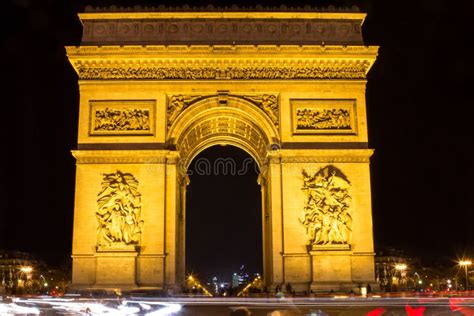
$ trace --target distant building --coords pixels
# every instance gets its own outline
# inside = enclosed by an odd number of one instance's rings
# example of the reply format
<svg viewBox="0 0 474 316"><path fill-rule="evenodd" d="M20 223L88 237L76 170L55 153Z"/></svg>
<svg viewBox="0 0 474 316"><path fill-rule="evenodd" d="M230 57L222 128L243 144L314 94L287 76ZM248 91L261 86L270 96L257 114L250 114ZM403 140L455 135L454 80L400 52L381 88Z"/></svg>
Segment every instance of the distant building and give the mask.
<svg viewBox="0 0 474 316"><path fill-rule="evenodd" d="M408 270L413 260L410 258L401 250L393 248L387 248L376 253L375 260L375 264L376 282L380 285L381 290L390 291L403 290L407 285L407 276Z"/></svg>
<svg viewBox="0 0 474 316"><path fill-rule="evenodd" d="M29 253L16 251L8 251L0 250L0 267L1 287L7 292L11 292L15 289L22 288L20 289L31 287L33 282L33 267L43 266L43 263Z"/></svg>
<svg viewBox="0 0 474 316"><path fill-rule="evenodd" d="M233 288L239 287L240 285L245 284L246 284L251 281L250 275L245 268L244 264L243 266L242 264L241 266L238 273L233 273L231 283Z"/></svg>
<svg viewBox="0 0 474 316"><path fill-rule="evenodd" d="M239 286L240 284L240 276L236 273L235 272L232 276L232 280L231 283L233 288L235 288Z"/></svg>
<svg viewBox="0 0 474 316"><path fill-rule="evenodd" d="M17 251L8 251L0 250L0 289L9 294L34 293L38 294L53 291L57 293L63 293L69 283L69 271L48 267L45 263L29 253Z"/></svg>
<svg viewBox="0 0 474 316"><path fill-rule="evenodd" d="M218 294L219 292L219 285L217 277L214 276L212 279L212 281L210 285L211 285L211 288L214 294Z"/></svg>

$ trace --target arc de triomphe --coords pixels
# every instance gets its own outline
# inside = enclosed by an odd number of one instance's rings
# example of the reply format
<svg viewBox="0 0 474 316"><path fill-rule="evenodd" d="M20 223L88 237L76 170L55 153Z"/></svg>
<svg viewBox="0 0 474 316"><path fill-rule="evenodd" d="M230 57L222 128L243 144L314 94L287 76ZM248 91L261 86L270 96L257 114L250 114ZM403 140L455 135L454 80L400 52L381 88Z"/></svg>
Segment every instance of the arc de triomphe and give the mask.
<svg viewBox="0 0 474 316"><path fill-rule="evenodd" d="M208 9L190 12L183 10L158 10L145 12L92 10L79 14L83 27L82 44L76 47L67 47L67 56L79 76L80 104L77 149L72 151L77 163L73 244L73 283L74 287L129 288L140 287L177 288L184 282L185 268L186 170L193 158L204 149L219 144L233 145L247 151L259 164L262 201L264 281L269 286L290 282L297 291L347 289L374 282L374 261L369 160L373 152L368 146L365 94L366 76L376 58L378 47L364 46L361 29L365 13L333 10L281 11L227 11Z"/></svg>

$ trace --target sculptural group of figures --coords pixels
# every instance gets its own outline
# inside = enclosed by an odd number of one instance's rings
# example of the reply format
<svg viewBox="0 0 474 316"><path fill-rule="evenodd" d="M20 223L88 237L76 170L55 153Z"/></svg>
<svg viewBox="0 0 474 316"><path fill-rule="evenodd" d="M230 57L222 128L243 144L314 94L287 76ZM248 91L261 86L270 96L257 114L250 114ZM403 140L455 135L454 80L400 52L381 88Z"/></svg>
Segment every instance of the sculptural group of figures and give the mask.
<svg viewBox="0 0 474 316"><path fill-rule="evenodd" d="M362 79L366 77L367 65L361 65L334 67L314 65L315 66L298 67L291 65L286 67L278 66L247 67L243 66L219 68L215 67L152 67L139 66L135 67L83 67L78 69L79 75L81 79L97 80L98 79L151 79L155 80L174 79L197 80L210 80L222 78L237 80L266 79Z"/></svg>
<svg viewBox="0 0 474 316"><path fill-rule="evenodd" d="M102 110L97 110L95 113L95 118L94 131L133 131L150 130L150 111L141 109L111 109L107 108Z"/></svg>
<svg viewBox="0 0 474 316"><path fill-rule="evenodd" d="M321 130L330 129L351 129L351 119L349 110L343 109L310 109L302 108L297 110L297 125L298 129L323 129Z"/></svg>
<svg viewBox="0 0 474 316"><path fill-rule="evenodd" d="M306 230L311 245L349 244L352 222L352 218L350 214L350 204L351 198L349 194L350 183L340 171L330 165L321 169L313 176L309 175L303 170L304 182L303 190L307 197L304 209L304 218L302 222Z"/></svg>
<svg viewBox="0 0 474 316"><path fill-rule="evenodd" d="M140 220L141 216L141 197L137 190L138 186L138 181L129 173L124 173L117 171L116 173L104 174L104 178L102 184L102 190L98 196L98 210L96 214L99 226L98 229L98 246L127 245L139 243L143 221Z"/></svg>

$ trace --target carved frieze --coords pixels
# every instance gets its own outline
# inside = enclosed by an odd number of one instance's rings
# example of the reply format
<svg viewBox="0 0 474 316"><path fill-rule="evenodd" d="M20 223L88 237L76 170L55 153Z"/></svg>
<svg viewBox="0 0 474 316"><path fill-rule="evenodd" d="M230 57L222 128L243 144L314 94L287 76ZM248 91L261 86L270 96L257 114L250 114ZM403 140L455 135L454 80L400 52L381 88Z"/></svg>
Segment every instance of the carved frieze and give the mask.
<svg viewBox="0 0 474 316"><path fill-rule="evenodd" d="M356 134L355 100L313 99L307 100L291 100L293 111L293 132L296 134Z"/></svg>
<svg viewBox="0 0 474 316"><path fill-rule="evenodd" d="M316 173L310 174L303 170L303 191L305 195L305 202L303 211L304 217L300 220L306 231L310 248L314 250L319 247L329 249L336 249L340 248L345 249L350 245L350 241L352 228L351 203L351 196L349 192L351 185L346 176L338 169L332 165L328 165L319 169Z"/></svg>
<svg viewBox="0 0 474 316"><path fill-rule="evenodd" d="M101 249L126 247L127 246L139 244L143 225L141 218L141 195L138 191L138 182L132 174L122 172L117 170L115 173L103 174L102 189L98 196L98 209L96 212L96 216L98 223L97 244Z"/></svg>
<svg viewBox="0 0 474 316"><path fill-rule="evenodd" d="M367 73L374 62L378 51L378 47L362 46L291 45L172 45L128 46L83 46L66 48L69 59L81 80L120 80L124 79L177 80L299 80L322 79L365 79Z"/></svg>
<svg viewBox="0 0 474 316"><path fill-rule="evenodd" d="M101 64L91 65L84 64L75 66L81 80L138 79L165 80L275 80L281 79L294 80L319 79L364 79L368 70L370 65L362 63L358 64L346 63L348 64L322 66L324 65L294 66L273 66L271 65L259 67L245 66L239 66L218 68L214 67L153 67L138 64L112 65Z"/></svg>
<svg viewBox="0 0 474 316"><path fill-rule="evenodd" d="M154 101L120 100L114 101L90 100L90 135L152 135L154 124Z"/></svg>

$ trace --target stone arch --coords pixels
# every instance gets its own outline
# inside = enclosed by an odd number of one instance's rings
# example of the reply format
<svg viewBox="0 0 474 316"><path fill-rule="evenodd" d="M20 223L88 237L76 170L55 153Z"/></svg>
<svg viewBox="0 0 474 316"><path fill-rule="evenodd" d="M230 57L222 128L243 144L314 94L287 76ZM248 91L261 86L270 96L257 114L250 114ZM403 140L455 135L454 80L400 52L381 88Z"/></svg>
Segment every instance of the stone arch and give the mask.
<svg viewBox="0 0 474 316"><path fill-rule="evenodd" d="M261 169L268 150L278 148L280 142L277 127L274 121L265 111L250 101L238 96L220 95L213 95L205 97L198 97L198 100L191 102L177 115L173 113L175 117L168 131L167 143L178 150L182 159L182 167L187 168L195 156L205 149L214 145L231 145L241 148L252 156Z"/></svg>
<svg viewBox="0 0 474 316"><path fill-rule="evenodd" d="M182 218L186 218L186 192L189 179L186 175L188 167L194 158L205 149L215 145L232 145L245 151L254 158L260 169L259 183L262 189L262 214L268 213L265 193L267 189L266 182L262 180L265 176L268 166L267 156L270 151L280 147L280 140L278 130L278 124L259 104L240 96L218 94L202 97L178 96L182 103L176 105L173 112L168 106L168 124L171 117L171 123L168 127L167 141L168 147L176 150L180 157L179 161L176 166L178 169L177 176L185 181L179 181L179 205ZM177 226L176 277L179 283L184 282L185 268L185 220L179 220ZM263 247L263 273L272 279L270 270L271 260L271 245L267 242ZM262 232L264 241L272 238L267 222L262 222Z"/></svg>

